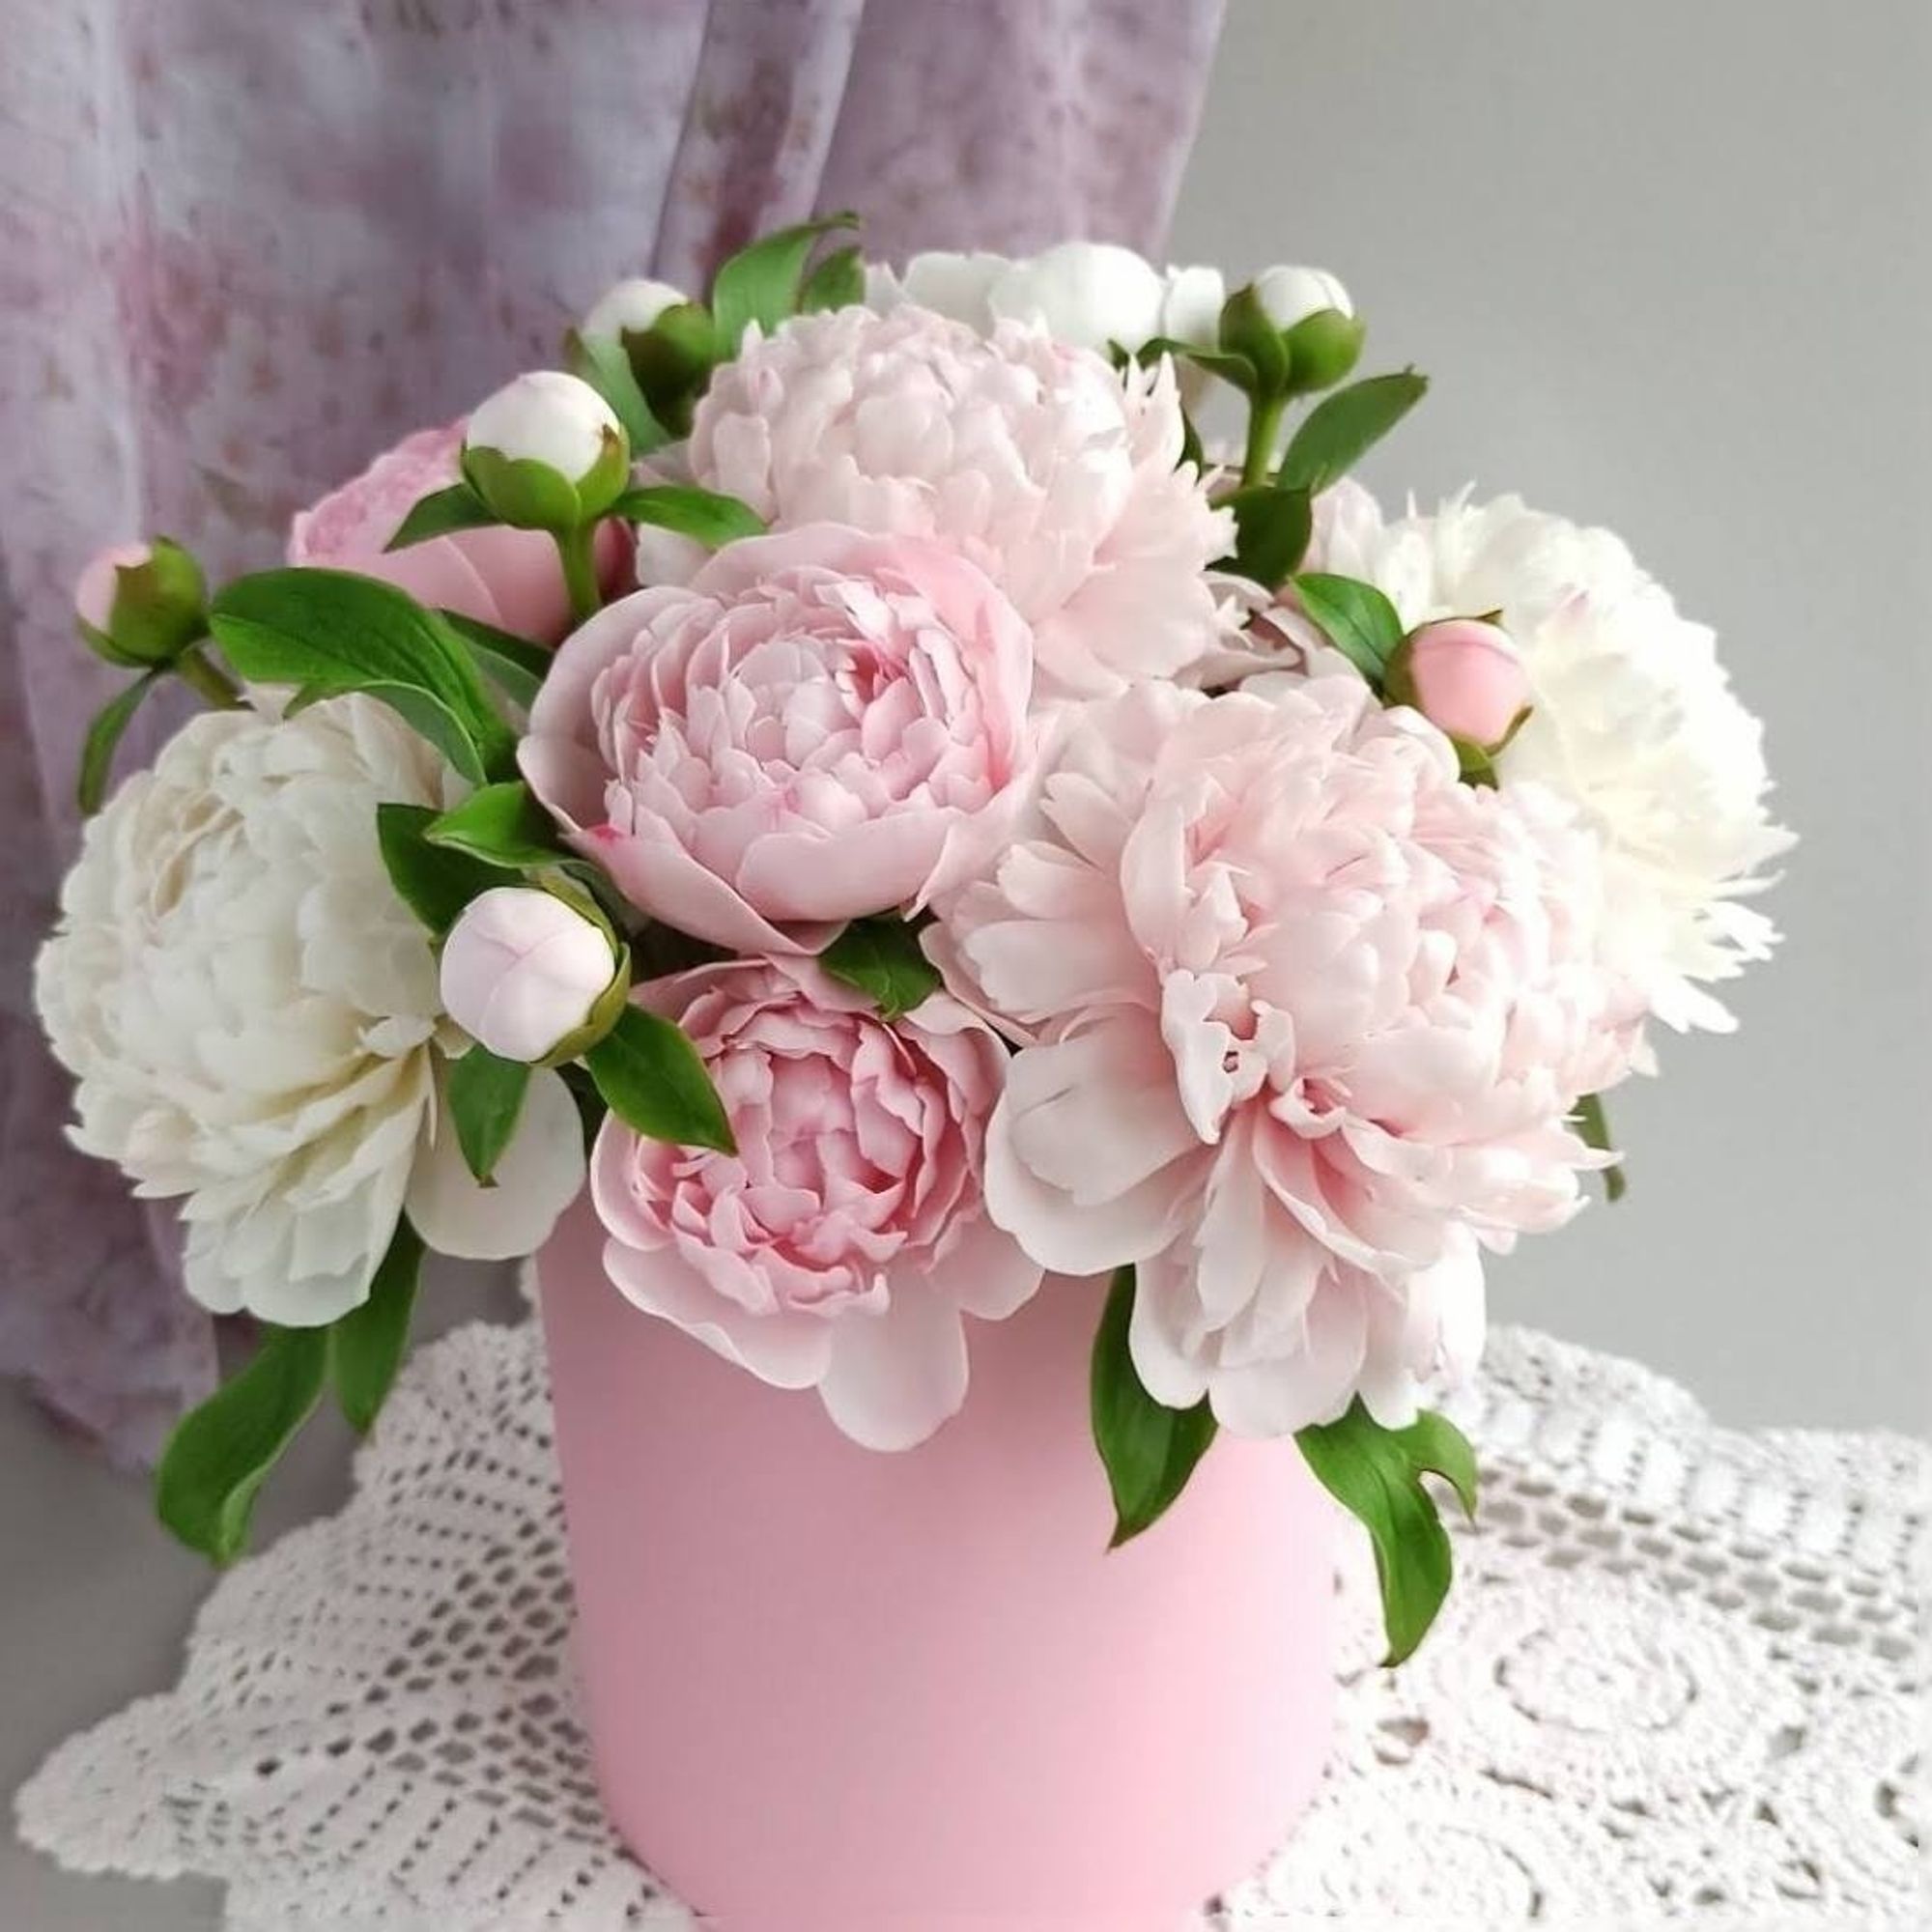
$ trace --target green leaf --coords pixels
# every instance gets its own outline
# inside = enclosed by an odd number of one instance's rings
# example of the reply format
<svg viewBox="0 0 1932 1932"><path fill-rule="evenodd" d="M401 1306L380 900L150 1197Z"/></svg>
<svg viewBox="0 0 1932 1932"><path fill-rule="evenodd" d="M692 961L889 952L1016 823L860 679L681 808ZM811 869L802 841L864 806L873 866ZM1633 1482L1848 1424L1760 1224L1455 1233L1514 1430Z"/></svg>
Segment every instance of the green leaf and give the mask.
<svg viewBox="0 0 1932 1932"><path fill-rule="evenodd" d="M1303 573L1293 581L1306 613L1379 693L1387 663L1404 639L1401 618L1387 597L1377 587L1350 578L1319 573Z"/></svg>
<svg viewBox="0 0 1932 1932"><path fill-rule="evenodd" d="M461 482L416 500L385 546L385 552L394 552L440 535L496 524L500 520L467 482Z"/></svg>
<svg viewBox="0 0 1932 1932"><path fill-rule="evenodd" d="M688 1037L670 1021L635 1004L627 1007L614 1028L583 1054L583 1062L611 1111L640 1135L679 1145L702 1147L728 1153L737 1151L729 1123L706 1067Z"/></svg>
<svg viewBox="0 0 1932 1932"><path fill-rule="evenodd" d="M522 638L458 612L440 609L434 614L454 637L476 669L515 704L526 710L533 703L552 662L552 653Z"/></svg>
<svg viewBox="0 0 1932 1932"><path fill-rule="evenodd" d="M88 726L82 745L75 793L78 809L85 817L98 810L105 796L115 753L130 721L152 689L167 674L164 667L152 670L128 685L98 711Z"/></svg>
<svg viewBox="0 0 1932 1932"><path fill-rule="evenodd" d="M717 271L710 298L721 353L726 357L735 355L746 327L755 321L766 334L798 309L806 263L821 235L859 226L856 214L843 213L776 232L755 242L725 262Z"/></svg>
<svg viewBox="0 0 1932 1932"><path fill-rule="evenodd" d="M1615 1145L1602 1095L1592 1094L1579 1099L1571 1118L1572 1124L1586 1146L1598 1151L1614 1151ZM1606 1199L1613 1204L1624 1198L1628 1184L1625 1169L1619 1164L1601 1171Z"/></svg>
<svg viewBox="0 0 1932 1932"><path fill-rule="evenodd" d="M394 707L463 773L474 780L514 773L516 737L494 710L475 668L447 627L396 587L353 573L300 566L238 578L216 595L210 615L211 629L232 666L245 680L308 688L322 695L365 691Z"/></svg>
<svg viewBox="0 0 1932 1932"><path fill-rule="evenodd" d="M220 1564L230 1563L245 1544L252 1506L263 1481L316 1406L324 1387L329 1345L327 1328L264 1327L261 1344L250 1363L175 1426L156 1470L155 1495L158 1518L178 1539Z"/></svg>
<svg viewBox="0 0 1932 1932"><path fill-rule="evenodd" d="M436 937L442 937L473 897L503 883L499 871L461 852L429 843L426 834L439 817L433 809L398 802L384 802L376 808L379 847L394 890Z"/></svg>
<svg viewBox="0 0 1932 1932"><path fill-rule="evenodd" d="M767 527L763 520L739 498L693 486L668 485L641 487L626 491L611 507L611 514L634 522L662 527L695 539L713 548L737 539L762 534Z"/></svg>
<svg viewBox="0 0 1932 1932"><path fill-rule="evenodd" d="M399 1218L389 1245L372 1280L368 1299L331 1324L327 1332L329 1372L342 1411L357 1433L366 1434L389 1395L404 1354L423 1260L424 1243L406 1217Z"/></svg>
<svg viewBox="0 0 1932 1932"><path fill-rule="evenodd" d="M1302 1429L1295 1437L1316 1478L1367 1528L1374 1548L1389 1650L1385 1662L1395 1665L1411 1655L1429 1631L1447 1594L1453 1572L1452 1548L1434 1497L1420 1478L1427 1471L1450 1480L1466 1511L1473 1515L1478 1492L1474 1453L1463 1436L1443 1417L1426 1411L1408 1428L1395 1432L1377 1423L1358 1399L1338 1422Z"/></svg>
<svg viewBox="0 0 1932 1932"><path fill-rule="evenodd" d="M1146 1390L1132 1362L1129 1337L1135 1288L1135 1269L1130 1264L1116 1269L1092 1357L1091 1397L1093 1430L1109 1479L1118 1521L1109 1548L1118 1548L1148 1529L1178 1497L1216 1434L1216 1423L1206 1401L1181 1411L1162 1405Z"/></svg>
<svg viewBox="0 0 1932 1932"><path fill-rule="evenodd" d="M861 305L865 299L865 272L860 247L853 245L838 249L826 256L805 280L800 301L801 313Z"/></svg>
<svg viewBox="0 0 1932 1932"><path fill-rule="evenodd" d="M479 1182L490 1185L495 1168L514 1133L533 1068L527 1064L498 1058L478 1044L448 1064L445 1079L445 1095L465 1162Z"/></svg>
<svg viewBox="0 0 1932 1932"><path fill-rule="evenodd" d="M463 853L486 866L501 870L520 871L558 866L569 856L557 845L555 823L521 780L481 786L450 810L434 819L423 835L432 846Z"/></svg>
<svg viewBox="0 0 1932 1932"><path fill-rule="evenodd" d="M1251 394L1260 381L1254 365L1246 356L1172 338L1156 337L1143 344L1135 357L1144 364L1163 355L1187 360L1207 373L1216 376L1244 394Z"/></svg>
<svg viewBox="0 0 1932 1932"><path fill-rule="evenodd" d="M573 329L565 339L566 359L569 370L599 392L624 428L634 457L649 453L671 440L669 432L651 410L622 342L614 337L587 337Z"/></svg>
<svg viewBox="0 0 1932 1932"><path fill-rule="evenodd" d="M914 1009L940 987L940 976L922 951L917 928L898 918L881 917L852 921L818 957L818 964L833 978L871 997L883 1018L895 1019Z"/></svg>
<svg viewBox="0 0 1932 1932"><path fill-rule="evenodd" d="M1236 543L1233 557L1223 562L1265 588L1274 589L1293 574L1305 554L1312 532L1312 511L1307 492L1260 485L1237 490L1227 501L1236 518Z"/></svg>
<svg viewBox="0 0 1932 1932"><path fill-rule="evenodd" d="M1278 479L1284 487L1303 488L1315 496L1342 477L1419 402L1428 388L1427 379L1412 371L1371 378L1335 391L1315 407L1297 429L1284 457Z"/></svg>

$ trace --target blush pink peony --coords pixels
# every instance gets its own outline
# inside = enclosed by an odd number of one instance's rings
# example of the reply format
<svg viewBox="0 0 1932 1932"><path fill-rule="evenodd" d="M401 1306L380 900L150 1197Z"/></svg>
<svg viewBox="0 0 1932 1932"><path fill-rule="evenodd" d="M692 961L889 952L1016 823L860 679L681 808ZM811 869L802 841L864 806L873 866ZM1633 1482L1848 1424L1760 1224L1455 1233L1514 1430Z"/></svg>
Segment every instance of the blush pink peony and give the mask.
<svg viewBox="0 0 1932 1932"><path fill-rule="evenodd" d="M367 470L294 518L287 554L292 563L344 569L390 582L429 607L446 609L541 643L555 643L571 627L570 604L554 544L542 532L493 526L458 531L392 552L384 549L417 499L457 483L465 422L418 432L377 458ZM620 582L627 567L622 531L612 523L599 536L600 576L609 589Z"/></svg>
<svg viewBox="0 0 1932 1932"><path fill-rule="evenodd" d="M1338 1415L1357 1393L1385 1423L1408 1419L1420 1378L1471 1361L1483 1332L1479 1245L1504 1249L1520 1232L1555 1227L1578 1205L1577 1171L1600 1163L1566 1124L1577 1098L1627 1070L1634 1026L1624 990L1596 963L1597 849L1552 800L1528 786L1508 797L1461 783L1449 741L1412 712L1383 712L1358 678L1274 675L1215 698L1152 684L1067 715L1042 762L1037 796L993 874L953 896L929 945L957 993L1027 1031L987 1141L989 1210L1044 1267L1077 1274L1139 1264L1131 1344L1140 1378L1159 1401L1180 1407L1208 1397L1221 1422L1241 1435L1277 1435Z"/></svg>
<svg viewBox="0 0 1932 1932"><path fill-rule="evenodd" d="M895 1451L922 1442L962 1405L968 1383L964 1315L996 1321L1011 1314L1036 1292L1042 1270L986 1218L980 1190L985 1128L1006 1074L1007 1050L985 1026L944 993L888 1024L868 1000L804 960L718 963L647 984L635 997L682 1025L708 1063L737 1141L734 1156L639 1138L612 1115L601 1129L592 1159L592 1197L608 1236L604 1259L611 1280L638 1307L670 1321L727 1359L781 1388L815 1388L836 1425L865 1447Z"/></svg>
<svg viewBox="0 0 1932 1932"><path fill-rule="evenodd" d="M1232 518L1211 506L1197 469L1179 464L1184 427L1171 366L1117 374L1100 355L1054 343L1040 328L1002 322L990 336L910 304L882 315L855 307L795 319L718 371L697 409L687 456L696 481L741 497L774 524L827 520L950 540L988 573L1036 629L1042 697L1111 693L1135 677L1179 675L1225 644L1226 625L1204 571L1233 546Z"/></svg>
<svg viewBox="0 0 1932 1932"><path fill-rule="evenodd" d="M602 866L633 904L678 928L726 947L753 952L814 950L839 922L914 901L980 861L999 838L1023 769L1033 653L1031 632L993 583L948 547L821 524L728 546L686 586L653 586L605 609L561 647L532 712L520 758L526 777L577 849Z"/></svg>

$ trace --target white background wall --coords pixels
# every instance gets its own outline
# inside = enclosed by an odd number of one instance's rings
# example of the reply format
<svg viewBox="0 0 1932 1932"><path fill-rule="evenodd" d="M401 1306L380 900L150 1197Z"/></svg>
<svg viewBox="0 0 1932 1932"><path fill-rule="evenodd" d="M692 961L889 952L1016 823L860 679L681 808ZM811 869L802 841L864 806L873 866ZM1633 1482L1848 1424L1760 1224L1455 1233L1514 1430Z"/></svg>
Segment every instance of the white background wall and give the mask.
<svg viewBox="0 0 1932 1932"><path fill-rule="evenodd" d="M1924 1427L1932 1416L1932 1058L1928 1048L1932 615L1932 507L1925 459L1932 417L1932 0L1232 0L1204 130L1176 215L1173 257L1245 269L1297 259L1336 270L1372 321L1364 371L1416 362L1435 388L1364 473L1386 497L1434 497L1467 481L1619 530L1691 613L1715 623L1744 699L1766 717L1781 816L1803 835L1772 907L1788 935L1779 956L1735 989L1741 1037L1663 1040L1664 1078L1621 1090L1612 1119L1630 1152L1631 1194L1495 1269L1494 1313L1639 1357L1689 1382L1724 1420Z"/></svg>

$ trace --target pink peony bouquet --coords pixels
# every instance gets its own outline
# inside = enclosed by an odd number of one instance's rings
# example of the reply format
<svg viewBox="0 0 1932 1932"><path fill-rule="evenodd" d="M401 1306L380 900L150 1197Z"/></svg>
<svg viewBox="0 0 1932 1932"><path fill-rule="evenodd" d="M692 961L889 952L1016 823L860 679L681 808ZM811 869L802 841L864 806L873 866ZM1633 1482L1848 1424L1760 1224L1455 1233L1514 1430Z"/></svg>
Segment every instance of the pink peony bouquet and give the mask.
<svg viewBox="0 0 1932 1932"><path fill-rule="evenodd" d="M639 281L600 301L556 370L519 377L453 427L421 431L295 522L288 563L209 592L194 559L165 539L105 553L77 592L81 635L132 677L89 733L80 786L86 835L37 974L46 1034L77 1082L72 1140L180 1208L188 1292L261 1323L255 1356L173 1435L157 1480L165 1522L219 1560L237 1551L267 1468L327 1392L368 1427L403 1356L422 1255L526 1256L580 1199L600 1223L613 1291L884 1454L915 1449L971 1400L975 1336L1070 1276L1112 1277L1093 1361L1093 1421L1124 1540L1159 1519L1218 1434L1288 1438L1375 1539L1395 1657L1420 1640L1449 1580L1430 1474L1474 1497L1470 1450L1430 1404L1480 1357L1486 1257L1573 1218L1595 1181L1621 1186L1603 1095L1652 1062L1656 1030L1729 1026L1715 991L1775 938L1750 899L1789 837L1769 820L1759 735L1698 627L1610 536L1502 498L1387 516L1348 472L1423 396L1413 372L1354 378L1365 327L1333 275L1274 268L1244 286L1081 242L1029 260L923 255L895 273L826 242L838 219L762 240L723 267L705 301ZM208 701L153 763L107 792L117 737L147 691L174 675ZM1208 404L1246 425L1224 457L1206 451L1192 418Z"/></svg>

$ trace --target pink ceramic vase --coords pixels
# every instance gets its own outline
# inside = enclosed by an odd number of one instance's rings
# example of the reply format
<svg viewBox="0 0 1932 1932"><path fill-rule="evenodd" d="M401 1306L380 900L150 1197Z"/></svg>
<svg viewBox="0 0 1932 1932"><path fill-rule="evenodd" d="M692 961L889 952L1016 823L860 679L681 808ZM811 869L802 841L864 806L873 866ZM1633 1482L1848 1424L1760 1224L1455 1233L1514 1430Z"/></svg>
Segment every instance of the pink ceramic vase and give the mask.
<svg viewBox="0 0 1932 1932"><path fill-rule="evenodd" d="M1320 1776L1331 1727L1332 1520L1293 1445L1218 1440L1171 1514L1140 1540L1111 1554L1108 1488L1089 1434L1088 1363L1103 1285L1056 1277L1011 1321L969 1325L973 1381L964 1410L924 1445L900 1455L870 1453L841 1436L811 1394L774 1390L623 1299L602 1272L600 1230L580 1206L539 1258L540 1280L578 1608L577 1650L600 1783L612 1819L640 1861L724 1932L1178 1932L1195 1908L1249 1873L1283 1837Z"/></svg>

